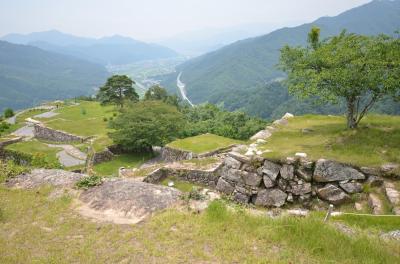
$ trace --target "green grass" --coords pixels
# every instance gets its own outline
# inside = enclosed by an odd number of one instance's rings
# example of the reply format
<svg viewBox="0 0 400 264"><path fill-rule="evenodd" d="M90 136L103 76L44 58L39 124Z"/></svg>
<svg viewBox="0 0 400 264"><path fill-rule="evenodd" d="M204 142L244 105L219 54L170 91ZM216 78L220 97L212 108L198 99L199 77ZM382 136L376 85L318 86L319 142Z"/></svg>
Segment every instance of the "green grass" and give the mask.
<svg viewBox="0 0 400 264"><path fill-rule="evenodd" d="M118 170L120 167L131 168L135 168L139 166L149 159L153 157L151 153L145 153L141 154L124 154L116 156L113 160L99 164L95 165L94 167L94 171L97 175L104 176L117 176L118 174Z"/></svg>
<svg viewBox="0 0 400 264"><path fill-rule="evenodd" d="M48 119L41 119L48 127L68 132L80 136L87 137L94 136L95 138L93 146L96 151L101 151L106 147L112 144L112 140L106 134L111 131L108 127L108 121L116 112L114 106L101 106L99 102L80 101L78 105L66 106L61 108L56 111L60 114ZM107 117L107 121L103 120Z"/></svg>
<svg viewBox="0 0 400 264"><path fill-rule="evenodd" d="M341 216L336 216L332 218L335 221L339 221L358 228L365 229L370 229L383 231L387 231L398 230L400 226L400 216L376 216L372 215L368 216L350 215L339 215Z"/></svg>
<svg viewBox="0 0 400 264"><path fill-rule="evenodd" d="M65 196L55 199L47 198L52 189L44 188L36 190L12 190L0 187L1 222L0 227L0 263L183 263L352 263L400 263L400 249L398 245L367 236L357 235L350 237L323 223L320 218L312 217L302 219L294 218L271 219L263 217L251 216L240 211L229 211L221 202L215 203L204 214L194 214L181 210L168 210L155 216L145 223L133 226L98 223L81 217L72 209L74 205L72 198Z"/></svg>
<svg viewBox="0 0 400 264"><path fill-rule="evenodd" d="M42 114L42 113L50 111L51 110L39 109L34 109L25 112L17 116L16 121L17 123L21 123L25 122L25 119L30 118L31 118L36 115Z"/></svg>
<svg viewBox="0 0 400 264"><path fill-rule="evenodd" d="M226 147L233 144L237 144L241 142L241 141L223 137L212 134L205 134L201 135L177 140L168 144L167 146L174 148L183 150L188 151L199 154L215 150Z"/></svg>
<svg viewBox="0 0 400 264"><path fill-rule="evenodd" d="M49 147L44 143L37 140L34 140L30 141L23 141L10 145L6 146L5 149L11 150L31 155L39 153L43 154L46 156L46 160L50 162L58 162L58 158L56 156L57 153L63 149L61 148L57 148Z"/></svg>
<svg viewBox="0 0 400 264"><path fill-rule="evenodd" d="M346 122L344 117L336 116L305 115L290 119L288 126L283 126L276 132L272 136L265 145L259 149L269 149L273 152L264 154L265 157L280 159L285 157L292 156L297 152L306 152L310 158L314 160L321 158L333 159L358 166L379 166L386 163L400 163L400 116L370 115L364 118L361 123L359 129L355 130L347 130L345 126ZM305 128L314 130L308 133L303 133L301 130Z"/></svg>
<svg viewBox="0 0 400 264"><path fill-rule="evenodd" d="M189 182L179 180L174 177L167 177L167 178L161 181L161 185L168 186L168 183L171 181L175 182L173 187L183 192L190 192L193 188L194 187L198 187L200 186Z"/></svg>

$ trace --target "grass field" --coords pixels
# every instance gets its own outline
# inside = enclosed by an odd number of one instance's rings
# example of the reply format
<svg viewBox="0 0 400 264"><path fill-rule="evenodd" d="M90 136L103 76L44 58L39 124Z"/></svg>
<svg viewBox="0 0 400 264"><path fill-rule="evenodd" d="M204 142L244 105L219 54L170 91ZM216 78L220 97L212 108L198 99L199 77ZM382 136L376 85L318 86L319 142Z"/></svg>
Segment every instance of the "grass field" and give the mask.
<svg viewBox="0 0 400 264"><path fill-rule="evenodd" d="M267 149L273 151L270 153L266 153L264 157L279 158L284 158L289 156L293 156L296 152L306 152L311 159L328 158L347 163L360 166L379 166L386 163L400 163L400 116L370 115L364 118L357 130L347 130L345 126L346 122L344 117L338 116L305 115L290 119L289 124L280 128L260 149ZM302 132L302 128L311 130L306 133Z"/></svg>
<svg viewBox="0 0 400 264"><path fill-rule="evenodd" d="M167 146L174 148L193 152L199 154L215 150L226 147L233 144L237 144L241 142L241 141L223 137L212 134L205 134L201 135L177 140L168 144Z"/></svg>
<svg viewBox="0 0 400 264"><path fill-rule="evenodd" d="M47 112L50 110L40 109L32 109L34 110L29 110L24 112L21 114L17 116L16 121L17 123L21 123L25 122L25 119L33 117L33 116L41 114L45 112Z"/></svg>
<svg viewBox="0 0 400 264"><path fill-rule="evenodd" d="M120 167L131 168L135 168L139 166L149 159L153 157L151 153L146 153L144 154L124 154L116 156L113 160L99 164L95 165L93 169L96 174L96 175L103 176L118 176L118 170Z"/></svg>
<svg viewBox="0 0 400 264"><path fill-rule="evenodd" d="M329 224L323 224L321 216L313 216L306 218L284 218L272 219L260 216L251 216L239 208L233 211L227 210L222 202L214 202L203 214L195 214L182 210L168 210L155 216L147 222L133 226L98 223L82 218L72 209L75 205L70 197L48 199L51 189L45 188L34 190L11 190L0 187L0 263L184 263L347 263L400 263L400 248L396 242L386 242L368 234L371 222L364 226L365 233L348 236L336 230ZM339 221L350 222L354 220L345 219ZM391 223L393 227L399 224Z"/></svg>
<svg viewBox="0 0 400 264"><path fill-rule="evenodd" d="M72 105L63 107L56 111L60 114L48 119L41 119L48 127L68 132L77 135L86 137L93 136L95 137L93 145L96 151L101 151L108 145L112 144L112 140L106 134L111 130L108 127L108 120L118 113L115 110L114 106L101 106L98 102L80 101L80 105Z"/></svg>
<svg viewBox="0 0 400 264"><path fill-rule="evenodd" d="M49 147L44 143L37 140L33 140L31 141L23 141L10 145L6 146L5 150L6 149L32 155L39 153L45 155L47 161L53 163L58 163L58 160L56 156L57 153L63 149L59 148L55 148Z"/></svg>

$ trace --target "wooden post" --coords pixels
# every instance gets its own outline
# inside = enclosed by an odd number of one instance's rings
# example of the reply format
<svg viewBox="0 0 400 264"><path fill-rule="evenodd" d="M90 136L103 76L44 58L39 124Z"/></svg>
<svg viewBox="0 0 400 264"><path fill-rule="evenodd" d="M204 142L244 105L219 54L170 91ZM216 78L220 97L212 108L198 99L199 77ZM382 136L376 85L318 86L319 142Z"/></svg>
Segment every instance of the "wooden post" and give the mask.
<svg viewBox="0 0 400 264"><path fill-rule="evenodd" d="M328 211L324 219L324 222L327 222L329 219L333 210L334 207L331 203L328 210Z"/></svg>

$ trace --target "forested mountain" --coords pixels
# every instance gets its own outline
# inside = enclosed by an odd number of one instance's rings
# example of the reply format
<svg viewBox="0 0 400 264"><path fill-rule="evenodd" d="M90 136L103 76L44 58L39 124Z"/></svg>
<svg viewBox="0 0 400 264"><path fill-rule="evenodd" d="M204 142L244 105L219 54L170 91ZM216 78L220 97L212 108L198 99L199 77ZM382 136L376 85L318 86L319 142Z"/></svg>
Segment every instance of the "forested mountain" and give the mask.
<svg viewBox="0 0 400 264"><path fill-rule="evenodd" d="M322 37L328 37L339 33L345 29L350 32L369 35L384 34L392 34L400 28L400 1L376 0L362 6L352 9L334 17L323 17L311 23L292 28L283 28L263 36L242 40L218 50L188 61L177 68L177 73L164 77L163 84L171 91L176 92L176 77L178 73L182 72L181 80L185 83L188 96L194 103L208 102L217 103L223 103L226 108L231 109L242 108L251 113L266 117L270 117L270 112L266 110L269 104L287 104L292 98L287 95L286 88L278 95L276 85L267 85L273 80L285 76L275 67L278 62L280 48L286 44L293 45L305 45L308 33L312 26L317 26L321 28ZM254 102L248 99L254 97ZM293 100L288 106L293 106Z"/></svg>
<svg viewBox="0 0 400 264"><path fill-rule="evenodd" d="M44 100L48 100L61 99L81 95L88 95L93 94L93 89L103 83L109 74L103 66L68 56L42 50L32 46L12 44L4 41L0 41L0 111L7 107L11 107L17 109L35 105Z"/></svg>
<svg viewBox="0 0 400 264"><path fill-rule="evenodd" d="M38 32L25 35L17 34L8 34L1 39L16 44L25 44L38 47L45 50L73 56L93 62L105 65L112 64L126 64L144 60L148 60L168 58L179 56L176 52L160 45L146 43L126 37L115 35L110 37L106 37L98 39L78 37L53 30L53 31Z"/></svg>

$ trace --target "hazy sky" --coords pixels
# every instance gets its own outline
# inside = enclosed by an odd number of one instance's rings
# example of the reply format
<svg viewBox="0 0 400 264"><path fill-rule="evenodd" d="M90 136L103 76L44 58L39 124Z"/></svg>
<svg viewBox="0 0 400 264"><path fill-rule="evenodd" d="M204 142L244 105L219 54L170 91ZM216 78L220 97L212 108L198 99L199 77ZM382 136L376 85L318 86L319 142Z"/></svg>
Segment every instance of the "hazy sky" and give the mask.
<svg viewBox="0 0 400 264"><path fill-rule="evenodd" d="M99 37L107 35L120 34L143 40L152 40L172 36L179 33L207 28L225 28L240 25L257 23L277 25L293 25L311 21L319 17L328 15L333 16L353 7L369 2L371 0L0 0L0 35L11 33L25 33L55 29L68 33L83 36Z"/></svg>

